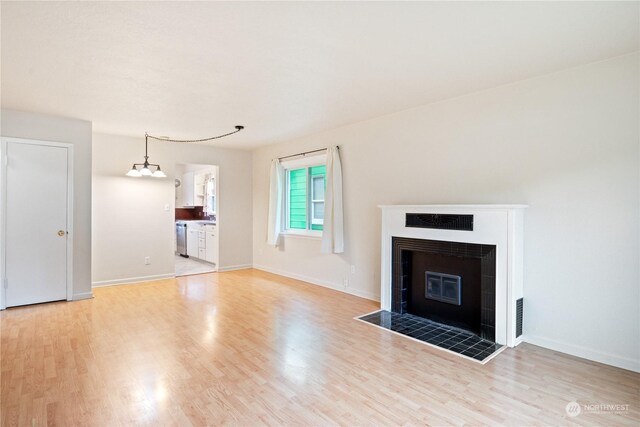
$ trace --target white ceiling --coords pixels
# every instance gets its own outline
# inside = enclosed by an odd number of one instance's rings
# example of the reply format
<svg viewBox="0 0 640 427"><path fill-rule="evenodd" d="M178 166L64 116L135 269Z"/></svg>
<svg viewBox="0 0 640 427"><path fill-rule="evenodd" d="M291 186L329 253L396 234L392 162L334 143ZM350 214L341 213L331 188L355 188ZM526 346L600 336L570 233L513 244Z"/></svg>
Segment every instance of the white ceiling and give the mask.
<svg viewBox="0 0 640 427"><path fill-rule="evenodd" d="M632 52L639 49L639 2L612 3L554 2L531 3L437 2L189 2L1 2L1 107L92 120L96 132L142 136L146 132L181 138L206 137L231 131L236 123L247 127L242 133L215 142L226 147L247 148L283 141L447 98Z"/></svg>

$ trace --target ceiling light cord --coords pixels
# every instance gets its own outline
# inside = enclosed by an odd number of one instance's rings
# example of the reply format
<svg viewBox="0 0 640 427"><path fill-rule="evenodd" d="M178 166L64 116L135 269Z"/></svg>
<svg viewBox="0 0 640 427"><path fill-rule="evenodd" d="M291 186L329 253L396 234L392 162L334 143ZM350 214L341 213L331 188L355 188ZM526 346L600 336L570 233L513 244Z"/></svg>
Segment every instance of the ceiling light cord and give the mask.
<svg viewBox="0 0 640 427"><path fill-rule="evenodd" d="M239 132L244 129L244 126L236 125L235 128L237 130L225 134L208 138L199 139L187 140L174 139L166 137L158 137L150 135L145 132L145 138L150 138L156 140L168 142L187 143L196 143L209 141L225 137Z"/></svg>
<svg viewBox="0 0 640 427"><path fill-rule="evenodd" d="M245 127L240 125L235 126L235 131L222 135L216 136L209 138L190 140L183 140L173 139L166 137L158 137L150 135L145 132L145 148L144 163L134 163L130 171L126 173L126 176L133 177L146 177L163 178L167 176L161 169L159 164L153 164L149 163L148 146L148 139L152 139L160 141L183 143L196 143L208 141L221 138L240 132ZM155 171L151 169L155 167Z"/></svg>

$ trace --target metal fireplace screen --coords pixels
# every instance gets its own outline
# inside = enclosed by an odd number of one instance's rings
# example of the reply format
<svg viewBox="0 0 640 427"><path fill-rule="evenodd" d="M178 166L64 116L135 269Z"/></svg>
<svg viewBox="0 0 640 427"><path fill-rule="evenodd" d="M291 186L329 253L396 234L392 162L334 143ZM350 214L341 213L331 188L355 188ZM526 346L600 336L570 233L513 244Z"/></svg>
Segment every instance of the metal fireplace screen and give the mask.
<svg viewBox="0 0 640 427"><path fill-rule="evenodd" d="M425 298L460 306L461 304L461 276L452 275L443 273L426 271L425 274Z"/></svg>

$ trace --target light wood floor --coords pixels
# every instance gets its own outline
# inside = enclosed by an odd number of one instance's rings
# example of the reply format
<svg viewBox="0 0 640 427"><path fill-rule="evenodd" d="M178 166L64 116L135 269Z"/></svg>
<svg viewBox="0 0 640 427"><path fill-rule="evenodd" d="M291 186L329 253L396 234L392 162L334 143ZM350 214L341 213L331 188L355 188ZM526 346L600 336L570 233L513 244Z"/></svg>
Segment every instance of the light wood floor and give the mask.
<svg viewBox="0 0 640 427"><path fill-rule="evenodd" d="M68 303L56 303L10 309L1 313L1 425L81 425L102 426L133 425L246 425L460 425L464 424L549 425L638 425L640 421L640 375L525 344L505 351L483 366L352 319L377 308L377 303L311 285L254 270L184 277L150 283L95 289L95 299ZM573 419L565 415L566 404L574 400L584 404L629 404L629 409L619 414L582 413Z"/></svg>

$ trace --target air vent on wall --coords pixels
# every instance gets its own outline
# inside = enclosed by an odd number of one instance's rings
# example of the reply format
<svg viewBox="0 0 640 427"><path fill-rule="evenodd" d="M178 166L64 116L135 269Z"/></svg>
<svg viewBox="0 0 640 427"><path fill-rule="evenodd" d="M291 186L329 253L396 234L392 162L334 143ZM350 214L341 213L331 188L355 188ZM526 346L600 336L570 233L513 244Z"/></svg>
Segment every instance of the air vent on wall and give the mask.
<svg viewBox="0 0 640 427"><path fill-rule="evenodd" d="M521 298L517 300L516 305L516 337L518 337L522 335L523 322L523 298Z"/></svg>
<svg viewBox="0 0 640 427"><path fill-rule="evenodd" d="M422 214L416 213L406 213L405 227L453 230L468 231L473 231L473 215L445 214L436 214L426 213Z"/></svg>

